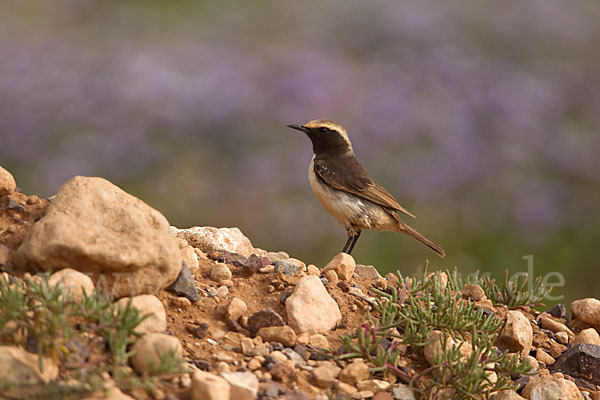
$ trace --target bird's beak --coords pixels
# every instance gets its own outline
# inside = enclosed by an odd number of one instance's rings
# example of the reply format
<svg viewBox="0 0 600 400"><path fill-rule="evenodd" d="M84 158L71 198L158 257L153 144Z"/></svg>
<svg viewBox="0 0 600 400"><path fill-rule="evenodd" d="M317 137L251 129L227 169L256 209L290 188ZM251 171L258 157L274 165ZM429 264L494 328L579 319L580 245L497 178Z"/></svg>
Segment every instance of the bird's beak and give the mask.
<svg viewBox="0 0 600 400"><path fill-rule="evenodd" d="M305 127L301 125L295 124L288 124L287 127L307 133L308 129Z"/></svg>

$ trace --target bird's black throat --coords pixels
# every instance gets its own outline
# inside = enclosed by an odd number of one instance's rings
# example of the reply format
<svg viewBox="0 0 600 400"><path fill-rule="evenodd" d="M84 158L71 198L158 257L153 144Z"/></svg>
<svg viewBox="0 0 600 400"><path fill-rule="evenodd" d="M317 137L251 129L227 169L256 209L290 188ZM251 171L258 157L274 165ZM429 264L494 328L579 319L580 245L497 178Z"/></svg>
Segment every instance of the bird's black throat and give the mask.
<svg viewBox="0 0 600 400"><path fill-rule="evenodd" d="M330 132L324 133L312 130L308 130L306 133L313 145L313 151L315 155L334 156L344 154L350 151L350 146L346 140L342 135L336 132Z"/></svg>

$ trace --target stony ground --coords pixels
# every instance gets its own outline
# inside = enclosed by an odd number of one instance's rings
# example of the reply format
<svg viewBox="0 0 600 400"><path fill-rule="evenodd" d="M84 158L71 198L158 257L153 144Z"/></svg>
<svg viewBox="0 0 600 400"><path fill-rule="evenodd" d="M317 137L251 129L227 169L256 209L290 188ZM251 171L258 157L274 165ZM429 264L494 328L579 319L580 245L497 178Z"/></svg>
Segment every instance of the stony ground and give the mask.
<svg viewBox="0 0 600 400"><path fill-rule="evenodd" d="M86 382L78 386L74 369L68 364L72 342L63 343L64 353L48 353L40 364L26 329L37 325L36 313L23 314L33 321L12 322L6 304L0 312L0 372L3 395L10 398L45 398L42 390L69 385L79 388L70 398L130 398L231 400L244 399L346 399L405 400L419 398L483 398L489 395L461 395L450 387L428 392L421 383L436 379L429 371L457 369L457 361L441 365L438 356L445 346L457 348L465 359L477 351L433 328L424 347L404 345L402 332L395 331L387 346L400 349L400 357L385 369L377 369L369 355L344 359L342 336L352 335L367 322L367 309L372 309L376 295L373 288L385 293L401 292L400 307L412 296L417 299L422 290L407 291L408 283L392 273L382 278L372 266L356 265L351 256L339 253L325 266L308 265L283 253L258 249L237 229L202 227L175 229L157 211L103 179L77 177L67 182L51 200L20 194L11 175L0 167L0 262L5 288L18 287L24 291L45 279L41 273L50 272L49 284L70 289L78 302L86 301L82 293L96 290L113 296L121 310L129 305L150 316L134 329L142 338L132 336L126 350L133 352L118 369L105 369L102 375L104 391ZM563 305L541 312L525 305L510 307L490 301L480 284L465 284L460 291L448 290L458 301L497 317L500 323L493 347L514 354L519 363L530 364L532 371L507 377L515 389L489 393L493 399L600 399L600 299L582 299L570 304L570 314ZM169 351L184 361L182 369L156 371L156 364L165 363L163 355ZM104 345L79 358L79 371L96 355L102 360L111 360ZM490 365L484 376L483 387L491 388L501 377L501 367ZM139 377L140 382L152 375L152 385L140 386L123 385L123 376ZM428 277L445 290L449 277L447 273L434 273ZM83 323L80 316L75 319L74 330Z"/></svg>

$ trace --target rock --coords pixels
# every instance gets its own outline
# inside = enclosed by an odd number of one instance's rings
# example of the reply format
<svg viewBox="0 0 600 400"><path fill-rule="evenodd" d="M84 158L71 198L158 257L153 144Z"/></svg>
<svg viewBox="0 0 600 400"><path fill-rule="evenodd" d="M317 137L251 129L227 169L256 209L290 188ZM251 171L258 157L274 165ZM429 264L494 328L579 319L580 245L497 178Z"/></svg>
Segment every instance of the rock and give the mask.
<svg viewBox="0 0 600 400"><path fill-rule="evenodd" d="M267 307L251 315L248 319L248 328L252 333L256 333L260 329L264 327L283 326L284 322L282 317L270 307Z"/></svg>
<svg viewBox="0 0 600 400"><path fill-rule="evenodd" d="M290 258L289 254L285 252L281 251L277 252L267 252L267 256L272 262L276 262L276 261Z"/></svg>
<svg viewBox="0 0 600 400"><path fill-rule="evenodd" d="M273 351L268 355L276 362L284 362L288 360L287 356L283 353L280 351Z"/></svg>
<svg viewBox="0 0 600 400"><path fill-rule="evenodd" d="M22 269L34 269L40 267L45 270L69 267L84 273L90 273L98 288L117 298L148 293L155 293L171 284L179 274L181 267L181 257L176 240L169 232L169 224L163 215L143 202L104 179L76 176L64 184L48 208L46 215L33 225L15 255L15 264Z"/></svg>
<svg viewBox="0 0 600 400"><path fill-rule="evenodd" d="M324 335L320 334L314 334L309 336L309 344L314 347L319 348L329 349L330 345L327 339Z"/></svg>
<svg viewBox="0 0 600 400"><path fill-rule="evenodd" d="M529 321L521 312L512 310L507 312L505 325L498 338L496 344L501 350L507 350L511 352L519 352L522 354L528 354L532 346L533 334L533 330Z"/></svg>
<svg viewBox="0 0 600 400"><path fill-rule="evenodd" d="M131 307L138 309L142 315L150 315L140 323L134 330L138 333L163 332L167 329L166 316L166 312L162 303L156 296L148 295L140 295L133 298L122 298L114 304L118 307L125 308L130 300L131 299Z"/></svg>
<svg viewBox="0 0 600 400"><path fill-rule="evenodd" d="M539 361L542 362L547 366L549 366L555 363L555 359L541 348L536 349L536 354L535 358Z"/></svg>
<svg viewBox="0 0 600 400"><path fill-rule="evenodd" d="M180 296L184 296L191 301L195 302L199 300L200 296L197 287L196 287L194 278L190 269L186 261L183 259L181 271L175 281L166 289Z"/></svg>
<svg viewBox="0 0 600 400"><path fill-rule="evenodd" d="M3 266L8 265L12 263L13 255L14 252L9 248L3 244L0 243L0 266Z"/></svg>
<svg viewBox="0 0 600 400"><path fill-rule="evenodd" d="M274 271L277 272L281 271L285 275L291 277L297 275L300 271L304 271L305 267L304 263L296 259L290 258L291 259L279 260L274 263Z"/></svg>
<svg viewBox="0 0 600 400"><path fill-rule="evenodd" d="M7 170L0 166L0 197L13 193L16 187L16 183L12 175Z"/></svg>
<svg viewBox="0 0 600 400"><path fill-rule="evenodd" d="M295 365L299 366L303 366L306 365L306 360L298 353L292 349L290 348L283 348L282 352L289 360L293 361Z"/></svg>
<svg viewBox="0 0 600 400"><path fill-rule="evenodd" d="M354 393L353 398L360 399L360 400L365 399L372 399L370 398L374 397L374 392L366 390L362 391L358 391L355 395Z"/></svg>
<svg viewBox="0 0 600 400"><path fill-rule="evenodd" d="M460 342L456 341L449 335L437 330L432 330L428 336L428 342L424 347L424 357L430 365L437 365L436 360L441 361L445 361L440 359L442 352L442 348L444 339L445 337L445 348L449 350L458 346L462 355L461 360L466 360L471 355L472 351L471 345L466 342Z"/></svg>
<svg viewBox="0 0 600 400"><path fill-rule="evenodd" d="M370 391L374 393L378 393L379 392L388 390L392 385L388 382L383 380L373 379L368 379L357 382L357 388L361 391Z"/></svg>
<svg viewBox="0 0 600 400"><path fill-rule="evenodd" d="M274 378L285 384L289 385L298 381L298 376L295 366L294 362L286 359L287 360L276 362L274 366L270 370L270 372Z"/></svg>
<svg viewBox="0 0 600 400"><path fill-rule="evenodd" d="M51 286L57 286L63 289L69 290L75 300L82 300L84 291L88 296L93 293L95 288L91 278L87 275L70 268L66 268L52 274L48 281Z"/></svg>
<svg viewBox="0 0 600 400"><path fill-rule="evenodd" d="M309 334L307 333L301 333L303 334L298 334L296 340L296 344L299 345L305 346L308 345L309 341Z"/></svg>
<svg viewBox="0 0 600 400"><path fill-rule="evenodd" d="M226 318L228 319L237 321L242 315L244 315L247 310L247 305L241 298L233 297L226 309Z"/></svg>
<svg viewBox="0 0 600 400"><path fill-rule="evenodd" d="M392 394L395 400L416 400L415 396L411 389L406 385L402 384L398 384L396 388L392 390Z"/></svg>
<svg viewBox="0 0 600 400"><path fill-rule="evenodd" d="M350 385L355 385L359 382L368 379L370 375L369 369L368 365L364 363L362 359L357 359L346 366L341 372L338 379Z"/></svg>
<svg viewBox="0 0 600 400"><path fill-rule="evenodd" d="M104 400L108 399L113 400L134 400L133 398L125 394L116 386L113 380L103 383L104 389L102 390L98 390L94 392L90 395L81 399L83 400Z"/></svg>
<svg viewBox="0 0 600 400"><path fill-rule="evenodd" d="M229 384L231 389L230 400L249 400L256 399L258 395L259 382L257 377L252 372L234 372L230 373L221 373L221 375Z"/></svg>
<svg viewBox="0 0 600 400"><path fill-rule="evenodd" d="M227 286L223 285L216 289L216 296L219 297L227 297L229 293L229 290Z"/></svg>
<svg viewBox="0 0 600 400"><path fill-rule="evenodd" d="M508 389L496 393L491 396L489 400L525 400L523 397L518 394L513 390L508 390Z"/></svg>
<svg viewBox="0 0 600 400"><path fill-rule="evenodd" d="M462 291L462 295L467 298L471 299L474 301L478 301L483 300L486 296L485 297L485 292L479 285L472 283L464 286Z"/></svg>
<svg viewBox="0 0 600 400"><path fill-rule="evenodd" d="M262 365L262 363L257 357L253 357L248 363L248 369L251 369L249 370L254 371L260 369Z"/></svg>
<svg viewBox="0 0 600 400"><path fill-rule="evenodd" d="M312 371L314 379L318 387L326 389L331 388L334 384L342 369L331 363L326 363L316 368Z"/></svg>
<svg viewBox="0 0 600 400"><path fill-rule="evenodd" d="M584 400L583 396L578 389L575 383L568 380L547 375L537 378L532 378L526 386L522 389L521 395L527 399L532 400Z"/></svg>
<svg viewBox="0 0 600 400"><path fill-rule="evenodd" d="M199 249L208 254L218 250L223 250L249 257L256 252L250 241L238 228L193 227L188 229L181 229L173 228L173 232L179 237L186 239L189 244L194 247Z"/></svg>
<svg viewBox="0 0 600 400"><path fill-rule="evenodd" d="M563 304L556 304L556 305L551 308L551 309L547 311L547 313L556 318L563 319L567 319L568 317L566 306Z"/></svg>
<svg viewBox="0 0 600 400"><path fill-rule="evenodd" d="M587 298L585 299L577 300L571 303L571 310L575 318L585 323L590 325L595 328L600 329L600 300L593 298Z"/></svg>
<svg viewBox="0 0 600 400"><path fill-rule="evenodd" d="M186 246L180 249L180 250L182 257L183 260L187 265L190 271L194 271L198 270L199 266L198 256L197 255L193 247L191 246Z"/></svg>
<svg viewBox="0 0 600 400"><path fill-rule="evenodd" d="M3 395L19 398L27 398L38 390L35 386L50 382L58 377L59 370L57 365L52 359L45 357L42 360L42 369L40 370L40 362L38 355L30 353L16 346L0 346L0 376L3 383L15 384L7 390L2 392Z"/></svg>
<svg viewBox="0 0 600 400"><path fill-rule="evenodd" d="M230 384L223 378L214 374L198 370L196 370L192 376L191 400L230 400Z"/></svg>
<svg viewBox="0 0 600 400"><path fill-rule="evenodd" d="M393 400L393 398L391 394L387 392L378 392L380 393L376 393L372 400Z"/></svg>
<svg viewBox="0 0 600 400"><path fill-rule="evenodd" d="M375 280L376 279L382 278L381 276L375 267L371 265L363 265L359 264L355 266L355 271L354 271L357 275L367 279Z"/></svg>
<svg viewBox="0 0 600 400"><path fill-rule="evenodd" d="M561 332L567 333L570 338L574 336L573 332L564 324L547 317L540 318L540 326L544 329L549 330L554 333Z"/></svg>
<svg viewBox="0 0 600 400"><path fill-rule="evenodd" d="M216 282L220 282L231 279L232 275L231 271L227 265L223 263L215 263L215 265L211 268L210 273L210 278Z"/></svg>
<svg viewBox="0 0 600 400"><path fill-rule="evenodd" d="M354 272L356 266L355 261L351 255L344 253L338 253L323 269L324 273L330 270L334 270L340 279L346 281L350 281Z"/></svg>
<svg viewBox="0 0 600 400"><path fill-rule="evenodd" d="M319 268L312 264L310 264L307 268L307 274L309 275L313 275L320 276L321 272Z"/></svg>
<svg viewBox="0 0 600 400"><path fill-rule="evenodd" d="M575 337L572 343L572 347L578 344L591 344L600 346L600 336L597 330L593 328L589 328L581 331Z"/></svg>
<svg viewBox="0 0 600 400"><path fill-rule="evenodd" d="M344 393L352 397L353 398L358 398L357 393L358 395L358 390L353 386L341 381L337 383L337 388Z"/></svg>
<svg viewBox="0 0 600 400"><path fill-rule="evenodd" d="M551 372L560 372L576 378L581 378L588 382L596 385L600 385L600 346L591 344L579 344L572 347L561 356L551 368Z"/></svg>
<svg viewBox="0 0 600 400"><path fill-rule="evenodd" d="M176 337L167 335L162 333L147 333L135 342L132 348L134 353L130 359L133 368L140 374L153 371L161 362L161 355L173 351L176 357L182 358L183 354L183 348L180 342Z"/></svg>
<svg viewBox="0 0 600 400"><path fill-rule="evenodd" d="M330 270L326 272L325 273L324 275L328 282L331 286L337 286L339 279L336 272L334 270Z"/></svg>
<svg viewBox="0 0 600 400"><path fill-rule="evenodd" d="M556 339L559 343L566 345L569 343L569 335L565 332L558 332L554 334Z"/></svg>
<svg viewBox="0 0 600 400"><path fill-rule="evenodd" d="M171 302L173 306L179 309L185 310L191 307L191 302L188 298L184 297L176 297Z"/></svg>
<svg viewBox="0 0 600 400"><path fill-rule="evenodd" d="M526 356L522 356L522 360L521 361L528 364L532 367L532 371L538 371L539 369L539 364L536 358L529 355L524 355Z"/></svg>
<svg viewBox="0 0 600 400"><path fill-rule="evenodd" d="M274 326L262 327L257 331L256 335L261 337L264 341L273 342L278 342L282 344L287 347L291 347L294 346L296 339L296 335L294 331L291 327L285 325L283 326Z"/></svg>
<svg viewBox="0 0 600 400"><path fill-rule="evenodd" d="M289 325L298 333L308 332L311 333L323 333L332 329L341 318L341 313L337 304L327 291L320 280L317 276L311 275L300 279L291 296L286 299L286 309Z"/></svg>

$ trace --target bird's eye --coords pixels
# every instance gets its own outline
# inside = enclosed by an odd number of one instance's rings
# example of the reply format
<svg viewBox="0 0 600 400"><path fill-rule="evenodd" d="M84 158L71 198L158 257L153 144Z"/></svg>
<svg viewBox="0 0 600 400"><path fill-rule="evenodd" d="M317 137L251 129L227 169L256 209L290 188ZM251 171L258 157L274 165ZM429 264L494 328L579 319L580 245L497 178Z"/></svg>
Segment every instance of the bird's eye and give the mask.
<svg viewBox="0 0 600 400"><path fill-rule="evenodd" d="M329 129L325 127L322 127L319 129L321 133L326 133L330 130Z"/></svg>

